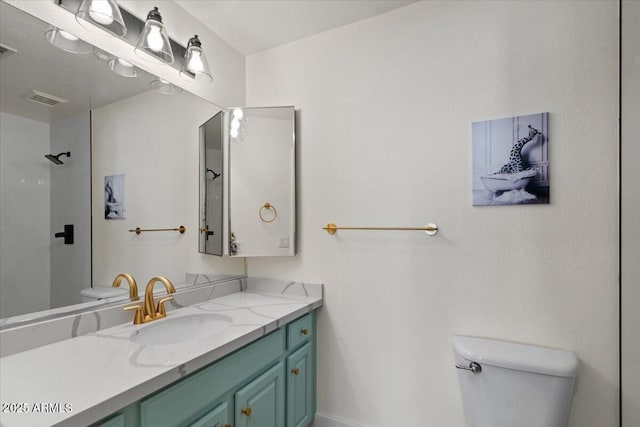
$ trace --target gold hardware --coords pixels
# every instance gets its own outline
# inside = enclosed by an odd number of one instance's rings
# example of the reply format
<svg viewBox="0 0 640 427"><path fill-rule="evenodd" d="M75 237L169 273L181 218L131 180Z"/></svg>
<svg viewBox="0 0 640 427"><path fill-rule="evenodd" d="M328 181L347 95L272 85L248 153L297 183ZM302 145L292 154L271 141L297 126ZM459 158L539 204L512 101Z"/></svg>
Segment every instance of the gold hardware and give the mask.
<svg viewBox="0 0 640 427"><path fill-rule="evenodd" d="M291 371L294 375L298 375L299 374L299 370L298 368L293 368Z"/></svg>
<svg viewBox="0 0 640 427"><path fill-rule="evenodd" d="M269 223L274 222L277 217L277 211L275 207L271 204L269 202L265 202L263 206L260 207L259 212L259 216L262 222ZM272 210L273 212L273 218L269 220L266 220L263 216L263 210Z"/></svg>
<svg viewBox="0 0 640 427"><path fill-rule="evenodd" d="M202 227L200 228L199 229L200 233L204 233L208 232L208 228L206 227Z"/></svg>
<svg viewBox="0 0 640 427"><path fill-rule="evenodd" d="M225 424L221 427L232 427L232 425L230 424Z"/></svg>
<svg viewBox="0 0 640 427"><path fill-rule="evenodd" d="M302 329L301 332L301 334L306 335L309 333L308 329L304 328L306 329Z"/></svg>
<svg viewBox="0 0 640 427"><path fill-rule="evenodd" d="M168 294L171 294L176 292L175 288L169 280L160 276L155 276L146 284L145 293L144 307L138 304L130 306L124 307L124 310L136 310L133 323L138 324L146 323L155 320L166 317L166 312L165 303L173 299L172 295L160 299L154 308L154 302L153 291L155 283L160 282L165 286Z"/></svg>
<svg viewBox="0 0 640 427"><path fill-rule="evenodd" d="M337 230L389 230L396 231L400 230L415 231L423 231L429 235L434 235L439 231L438 226L432 223L427 224L425 227L339 227L333 223L328 223L323 229L332 235L336 233Z"/></svg>
<svg viewBox="0 0 640 427"><path fill-rule="evenodd" d="M135 232L137 236L138 235L139 235L143 232L147 232L168 231L178 231L181 233L179 234L184 234L187 228L182 225L176 228L154 229L142 229L139 227L134 228L136 229L130 229L127 231L131 232Z"/></svg>
<svg viewBox="0 0 640 427"><path fill-rule="evenodd" d="M243 414L246 416L250 416L252 412L252 409L249 407L242 409L241 412Z"/></svg>
<svg viewBox="0 0 640 427"><path fill-rule="evenodd" d="M136 324L141 324L145 322L143 316L143 309L141 305L131 305L133 306L128 306L124 307L125 312L126 311L131 310L135 310L134 319L133 323Z"/></svg>
<svg viewBox="0 0 640 427"><path fill-rule="evenodd" d="M130 301L137 301L139 300L137 284L134 278L130 274L126 273L122 273L117 275L114 279L112 283L112 287L119 288L123 278L128 282L129 286L129 293Z"/></svg>

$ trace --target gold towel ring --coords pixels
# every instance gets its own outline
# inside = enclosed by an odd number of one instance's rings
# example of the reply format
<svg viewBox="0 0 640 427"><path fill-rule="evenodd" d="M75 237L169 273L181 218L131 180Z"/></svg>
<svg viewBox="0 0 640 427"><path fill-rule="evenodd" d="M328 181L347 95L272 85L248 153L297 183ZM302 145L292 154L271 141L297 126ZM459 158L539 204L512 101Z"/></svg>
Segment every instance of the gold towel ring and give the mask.
<svg viewBox="0 0 640 427"><path fill-rule="evenodd" d="M259 216L262 222L269 223L274 222L277 217L277 211L275 207L268 202L265 202L263 206L260 207L259 212ZM265 219L263 215L263 210L273 210L273 218L269 220Z"/></svg>

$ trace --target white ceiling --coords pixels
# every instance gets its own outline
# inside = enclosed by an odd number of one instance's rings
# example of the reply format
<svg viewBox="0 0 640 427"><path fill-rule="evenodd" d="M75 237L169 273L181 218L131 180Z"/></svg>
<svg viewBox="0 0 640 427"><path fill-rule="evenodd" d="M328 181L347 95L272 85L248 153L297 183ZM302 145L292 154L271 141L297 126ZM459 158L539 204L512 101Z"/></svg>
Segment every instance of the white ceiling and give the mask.
<svg viewBox="0 0 640 427"><path fill-rule="evenodd" d="M416 0L407 1L395 0L208 0L174 0L183 8L244 55L249 55L332 29L390 11L416 2Z"/></svg>

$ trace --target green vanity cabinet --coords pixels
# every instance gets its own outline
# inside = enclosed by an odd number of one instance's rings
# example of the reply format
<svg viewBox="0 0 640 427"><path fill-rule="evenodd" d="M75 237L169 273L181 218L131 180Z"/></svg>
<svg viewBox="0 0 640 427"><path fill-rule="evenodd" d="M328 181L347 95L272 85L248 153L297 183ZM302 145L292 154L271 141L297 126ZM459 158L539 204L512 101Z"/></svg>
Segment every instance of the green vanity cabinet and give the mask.
<svg viewBox="0 0 640 427"><path fill-rule="evenodd" d="M186 377L131 405L95 425L102 427L158 427L186 426L194 427L306 427L312 422L315 411L315 313L311 312Z"/></svg>
<svg viewBox="0 0 640 427"><path fill-rule="evenodd" d="M231 427L229 413L229 406L227 402L224 402L213 409L193 423L189 424L189 427Z"/></svg>
<svg viewBox="0 0 640 427"><path fill-rule="evenodd" d="M236 427L265 427L284 426L285 392L285 385L284 364L280 362L256 379L240 390L235 395L235 413Z"/></svg>
<svg viewBox="0 0 640 427"><path fill-rule="evenodd" d="M313 419L314 411L314 370L312 357L311 344L308 343L287 358L287 413L287 427L305 427L310 424Z"/></svg>

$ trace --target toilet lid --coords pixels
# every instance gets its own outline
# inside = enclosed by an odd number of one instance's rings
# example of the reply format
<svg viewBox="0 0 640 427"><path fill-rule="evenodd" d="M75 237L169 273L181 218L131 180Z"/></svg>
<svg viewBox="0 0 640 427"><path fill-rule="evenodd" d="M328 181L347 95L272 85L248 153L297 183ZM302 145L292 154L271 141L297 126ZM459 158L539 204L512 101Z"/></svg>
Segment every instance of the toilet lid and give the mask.
<svg viewBox="0 0 640 427"><path fill-rule="evenodd" d="M100 286L96 286L91 288L86 288L81 291L81 296L97 299L102 299L121 296L128 294L128 289Z"/></svg>

